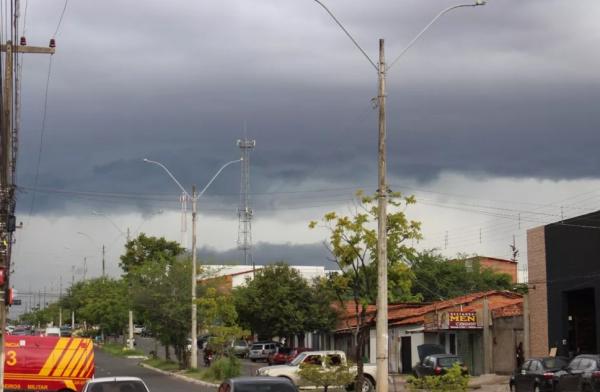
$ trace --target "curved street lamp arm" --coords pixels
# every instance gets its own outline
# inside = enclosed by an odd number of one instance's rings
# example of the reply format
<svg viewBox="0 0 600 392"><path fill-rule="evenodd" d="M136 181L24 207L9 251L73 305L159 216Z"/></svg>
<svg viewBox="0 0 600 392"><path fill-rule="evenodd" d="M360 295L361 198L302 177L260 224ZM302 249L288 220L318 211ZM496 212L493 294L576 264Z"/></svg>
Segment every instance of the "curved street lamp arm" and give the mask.
<svg viewBox="0 0 600 392"><path fill-rule="evenodd" d="M485 4L485 1L481 0L477 0L472 4L461 4L449 7L445 9L438 14L418 33L400 53L390 64L386 69L386 72L393 67L395 63L399 61L402 56L407 52L426 31L442 16L447 13L455 9L465 7L475 7L480 6Z"/></svg>
<svg viewBox="0 0 600 392"><path fill-rule="evenodd" d="M101 216L108 220L117 231L123 236L125 236L126 235L110 217L104 213L99 211L93 210L92 209L92 214L94 215Z"/></svg>
<svg viewBox="0 0 600 392"><path fill-rule="evenodd" d="M144 158L143 161L145 162L154 164L160 166L171 178L178 186L187 197L192 198L189 194L185 189L169 170L162 163Z"/></svg>
<svg viewBox="0 0 600 392"><path fill-rule="evenodd" d="M221 167L211 179L204 187L199 193L196 197L196 199L200 198L205 192L207 189L222 171L228 166L235 163L243 161L243 157L239 159L228 162Z"/></svg>
<svg viewBox="0 0 600 392"><path fill-rule="evenodd" d="M346 29L330 10L319 0L313 0L317 3L327 12L348 37L361 52L374 68L378 71L378 67L375 62L371 59L363 49Z"/></svg>

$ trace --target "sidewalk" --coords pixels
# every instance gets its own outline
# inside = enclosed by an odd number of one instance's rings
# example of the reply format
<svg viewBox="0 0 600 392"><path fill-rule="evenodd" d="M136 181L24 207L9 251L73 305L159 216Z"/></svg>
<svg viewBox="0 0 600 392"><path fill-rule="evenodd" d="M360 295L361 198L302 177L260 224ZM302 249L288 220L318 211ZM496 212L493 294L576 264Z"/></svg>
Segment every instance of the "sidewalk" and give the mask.
<svg viewBox="0 0 600 392"><path fill-rule="evenodd" d="M479 376L472 376L469 381L469 389L478 390L482 392L508 392L509 375L486 374ZM393 392L402 392L407 390L406 385L406 379L407 375L395 373L391 373L389 376L390 380L390 390Z"/></svg>

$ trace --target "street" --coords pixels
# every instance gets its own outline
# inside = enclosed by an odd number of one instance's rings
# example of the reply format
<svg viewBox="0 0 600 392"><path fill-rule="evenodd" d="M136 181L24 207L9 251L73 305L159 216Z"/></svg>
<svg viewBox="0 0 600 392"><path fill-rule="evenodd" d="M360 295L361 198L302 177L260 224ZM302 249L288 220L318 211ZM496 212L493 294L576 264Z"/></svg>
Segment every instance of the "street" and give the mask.
<svg viewBox="0 0 600 392"><path fill-rule="evenodd" d="M149 355L151 351L157 351L157 356L162 359L165 359L165 351L163 346L156 342L154 338L137 336L135 337L136 345L136 349L141 351L148 355ZM247 359L241 359L242 368L241 375L247 376L251 376L255 375L257 369L264 366L268 366L266 362L252 362ZM200 367L204 366L203 354L201 350L198 350L198 366ZM172 359L175 354L171 351Z"/></svg>
<svg viewBox="0 0 600 392"><path fill-rule="evenodd" d="M115 357L105 353L100 350L95 350L96 372L95 377L126 376L138 377L144 380L152 392L168 391L171 392L189 392L194 391L209 392L213 392L217 389L187 382L141 367L138 359L130 359Z"/></svg>

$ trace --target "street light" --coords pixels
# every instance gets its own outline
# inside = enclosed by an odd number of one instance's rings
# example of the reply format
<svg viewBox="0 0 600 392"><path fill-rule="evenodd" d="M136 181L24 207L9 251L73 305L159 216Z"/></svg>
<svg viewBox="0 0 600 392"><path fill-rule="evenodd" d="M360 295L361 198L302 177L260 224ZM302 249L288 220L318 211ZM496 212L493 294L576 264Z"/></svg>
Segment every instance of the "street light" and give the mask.
<svg viewBox="0 0 600 392"><path fill-rule="evenodd" d="M168 169L166 166L159 162L144 158L143 161L149 163L154 164L162 168L178 186L185 195L188 198L192 200L192 292L191 337L191 368L196 369L197 367L197 316L196 293L196 228L197 200L202 196L217 177L227 166L242 161L242 158L228 162L221 167L201 191L197 195L195 184L192 188L192 195L190 195L182 185Z"/></svg>
<svg viewBox="0 0 600 392"><path fill-rule="evenodd" d="M473 3L454 5L443 10L432 19L410 42L390 64L386 67L384 52L384 39L379 39L379 62L375 63L330 10L319 0L314 0L327 12L373 67L377 70L378 78L378 100L379 116L378 121L379 125L378 156L378 187L377 192L378 208L377 276L378 282L377 301L376 306L377 310L376 327L376 363L377 367L376 386L378 392L388 392L388 386L387 382L388 376L388 312L387 251L387 207L386 158L386 100L385 83L386 73L441 16L455 9L466 7L477 7L485 4L486 0L477 0Z"/></svg>

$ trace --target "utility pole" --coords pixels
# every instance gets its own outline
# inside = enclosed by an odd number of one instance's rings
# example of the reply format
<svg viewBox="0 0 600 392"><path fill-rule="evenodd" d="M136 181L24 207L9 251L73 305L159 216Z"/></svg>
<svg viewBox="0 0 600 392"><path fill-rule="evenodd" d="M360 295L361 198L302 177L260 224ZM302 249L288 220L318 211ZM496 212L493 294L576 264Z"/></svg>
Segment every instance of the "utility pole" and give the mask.
<svg viewBox="0 0 600 392"><path fill-rule="evenodd" d="M5 71L2 82L2 94L0 116L0 238L0 268L2 272L4 281L0 291L0 364L4 364L4 337L10 294L10 264L12 245L13 240L12 235L16 228L15 209L15 190L14 177L16 161L16 151L19 122L14 113L19 114L18 110L12 111L18 104L19 90L19 79L14 71L14 64L18 62L17 53L37 53L54 54L54 48L47 48L27 46L24 37L21 40L21 45L13 45L14 40L16 40L19 14L19 1L15 0L15 13L12 16L11 39L4 44L0 44L0 52L4 53L4 63ZM4 391L4 372L3 365L0 365L0 392ZM17 90L13 89L13 82L17 82Z"/></svg>
<svg viewBox="0 0 600 392"><path fill-rule="evenodd" d="M196 234L197 210L197 201L196 186L193 184L192 191L192 289L191 329L191 369L197 369L197 316L196 293L196 254L197 252L196 247L197 243Z"/></svg>
<svg viewBox="0 0 600 392"><path fill-rule="evenodd" d="M105 270L105 245L102 245L102 276L103 278L106 277Z"/></svg>
<svg viewBox="0 0 600 392"><path fill-rule="evenodd" d="M378 280L376 330L376 363L377 367L376 380L377 392L388 392L388 304L387 257L387 204L386 161L386 104L385 85L386 69L384 47L384 39L379 39L378 88L379 126L378 154L379 158L378 167L378 231L377 254L377 268Z"/></svg>
<svg viewBox="0 0 600 392"><path fill-rule="evenodd" d="M127 341L129 350L133 350L134 348L134 337L133 330L134 326L133 321L133 310L132 312L131 307L130 305L128 312L128 341ZM128 226L126 233L126 238L128 244L130 241L130 230ZM131 290L131 287L129 287L129 290ZM130 292L130 296L131 298L131 294Z"/></svg>

